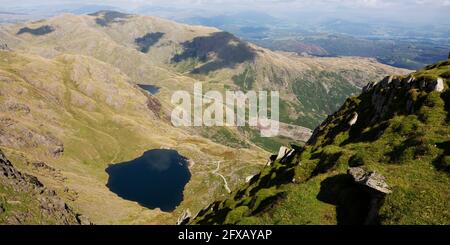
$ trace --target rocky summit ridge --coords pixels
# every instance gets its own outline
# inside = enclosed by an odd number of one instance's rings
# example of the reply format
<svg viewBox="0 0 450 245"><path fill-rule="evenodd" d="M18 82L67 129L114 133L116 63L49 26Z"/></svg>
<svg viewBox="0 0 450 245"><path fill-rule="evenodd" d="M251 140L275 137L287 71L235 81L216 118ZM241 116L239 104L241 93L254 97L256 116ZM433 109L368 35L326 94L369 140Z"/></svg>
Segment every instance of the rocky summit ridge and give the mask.
<svg viewBox="0 0 450 245"><path fill-rule="evenodd" d="M416 72L403 76L389 76L378 82L367 84L359 96L349 97L339 110L330 116L315 130L313 135L304 147L282 148L278 156L273 156L265 168L245 185L235 191L227 198L216 201L201 211L188 222L192 224L450 224L450 209L448 205L450 177L450 59L426 67Z"/></svg>

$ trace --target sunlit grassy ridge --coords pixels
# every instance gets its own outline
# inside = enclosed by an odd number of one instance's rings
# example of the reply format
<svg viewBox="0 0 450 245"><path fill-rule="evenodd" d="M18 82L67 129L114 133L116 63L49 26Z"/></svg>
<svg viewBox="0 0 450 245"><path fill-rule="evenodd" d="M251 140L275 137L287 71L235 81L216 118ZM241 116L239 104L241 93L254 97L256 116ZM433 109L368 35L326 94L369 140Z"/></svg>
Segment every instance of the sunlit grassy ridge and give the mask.
<svg viewBox="0 0 450 245"><path fill-rule="evenodd" d="M305 147L297 151L295 156L286 163L274 162L271 167L266 167L246 185L224 200L215 202L201 212L191 223L199 224L362 224L366 218L369 198L346 172L349 167L359 166L369 171L375 171L386 177L388 185L392 188L392 193L387 195L383 205L379 211L377 222L381 224L450 224L450 170L449 166L450 144L450 91L450 61L443 61L406 76L389 77L378 83L370 85L360 96L349 98L337 112L327 118L316 130L312 138ZM354 126L348 123L358 114L358 118Z"/></svg>

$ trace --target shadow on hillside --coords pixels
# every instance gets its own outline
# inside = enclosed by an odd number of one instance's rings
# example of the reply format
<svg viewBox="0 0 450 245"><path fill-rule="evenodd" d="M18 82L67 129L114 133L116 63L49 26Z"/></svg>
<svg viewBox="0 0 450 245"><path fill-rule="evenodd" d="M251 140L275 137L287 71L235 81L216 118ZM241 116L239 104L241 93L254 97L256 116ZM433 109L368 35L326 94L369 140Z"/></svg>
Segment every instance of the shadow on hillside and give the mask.
<svg viewBox="0 0 450 245"><path fill-rule="evenodd" d="M354 183L352 177L346 174L341 174L327 178L321 182L321 187L317 197L318 200L336 206L336 216L338 225L359 225L363 224L368 214L370 197L368 193Z"/></svg>
<svg viewBox="0 0 450 245"><path fill-rule="evenodd" d="M148 33L145 35L141 37L136 38L135 41L135 42L138 46L139 47L138 50L143 53L148 53L151 47L157 43L158 43L161 38L165 35L165 33L159 32L151 32L153 33Z"/></svg>
<svg viewBox="0 0 450 245"><path fill-rule="evenodd" d="M342 143L341 142L341 146L352 143L367 142L373 142L379 139L380 137L389 126L389 122L388 121L384 121L384 122L378 124L366 130L368 127L366 124L358 123L351 128L349 132L349 138Z"/></svg>
<svg viewBox="0 0 450 245"><path fill-rule="evenodd" d="M319 162L316 166L311 175L311 178L318 175L319 174L328 172L330 170L336 166L340 157L341 157L343 153L342 152L338 152L329 154L323 153L319 153L313 154L311 159L319 159Z"/></svg>
<svg viewBox="0 0 450 245"><path fill-rule="evenodd" d="M440 171L444 171L448 174L450 175L450 141L446 141L446 142L437 143L436 146L441 149L445 152L433 161L433 164L436 169Z"/></svg>
<svg viewBox="0 0 450 245"><path fill-rule="evenodd" d="M447 113L447 116L446 121L449 122L450 122L450 90L448 90L443 93L442 93L441 97L443 100L445 104L445 109Z"/></svg>
<svg viewBox="0 0 450 245"><path fill-rule="evenodd" d="M190 72L198 74L206 74L212 71L218 70L223 68L232 67L243 62L253 60L256 55L255 51L247 44L228 32L217 32L207 36L195 37L192 41L188 41L181 44L185 50L181 54L177 54L172 58L172 62L176 63L190 59L197 59L202 62L209 62L195 69ZM213 60L212 57L216 57Z"/></svg>
<svg viewBox="0 0 450 245"><path fill-rule="evenodd" d="M37 28L32 29L34 28L25 27L20 29L17 33L17 35L21 35L22 34L27 33L31 34L35 36L40 36L48 34L56 30L55 29L53 26L45 25Z"/></svg>

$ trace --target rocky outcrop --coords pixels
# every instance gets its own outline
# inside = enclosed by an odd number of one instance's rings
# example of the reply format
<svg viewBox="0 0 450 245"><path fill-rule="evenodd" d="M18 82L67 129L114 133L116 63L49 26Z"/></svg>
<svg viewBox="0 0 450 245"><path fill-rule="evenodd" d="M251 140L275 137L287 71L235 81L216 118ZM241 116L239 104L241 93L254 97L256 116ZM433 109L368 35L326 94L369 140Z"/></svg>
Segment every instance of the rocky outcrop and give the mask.
<svg viewBox="0 0 450 245"><path fill-rule="evenodd" d="M292 151L285 147L281 147L277 155L272 156L265 168L256 176L225 200L216 202L201 211L190 223L195 224L242 224L270 222L274 221L280 224L307 224L317 218L317 223L326 224L334 223L343 225L406 224L416 223L425 224L448 224L449 220L439 215L448 211L447 199L449 192L444 187L448 181L448 176L435 173L443 168L440 164L447 166L448 146L449 97L450 61L443 61L404 77L391 76L378 83L368 84L361 95L348 98L341 108L325 120L314 132L312 137L303 148L293 147ZM321 213L314 213L317 207L325 204L335 206L335 214L325 216ZM266 198L278 190L283 194L277 199ZM255 202L267 204L255 210L252 206ZM387 179L395 181L395 188L391 189ZM428 211L431 204L439 212ZM304 212L288 212L291 210L307 210ZM366 170L376 168L378 172ZM433 174L433 164L436 169Z"/></svg>
<svg viewBox="0 0 450 245"><path fill-rule="evenodd" d="M280 160L282 159L289 153L290 149L284 146L280 147L280 148L278 152L276 160Z"/></svg>
<svg viewBox="0 0 450 245"><path fill-rule="evenodd" d="M2 186L11 191L3 195L4 200L0 200L2 202L17 205L31 205L25 211L21 211L21 209L13 210L7 213L4 223L15 224L24 224L33 223L34 218L38 219L40 223L43 220L51 220L52 223L61 224L82 224L91 223L84 217L80 219L81 216L76 214L64 201L57 196L56 192L47 188L34 176L22 173L18 171L0 150L0 182ZM26 203L16 198L26 196L28 201ZM38 210L38 213L33 213L27 210L29 209ZM33 217L33 215L39 215L39 217Z"/></svg>
<svg viewBox="0 0 450 245"><path fill-rule="evenodd" d="M64 182L67 178L64 176L63 175L60 170L58 170L50 166L46 163L41 161L36 161L38 162L30 162L26 164L30 165L35 172L41 173L47 176L50 176L53 177L51 178L60 182Z"/></svg>
<svg viewBox="0 0 450 245"><path fill-rule="evenodd" d="M4 43L0 41L0 50L3 51L10 51L10 49L7 44L8 43Z"/></svg>
<svg viewBox="0 0 450 245"><path fill-rule="evenodd" d="M271 166L276 159L277 157L277 155L271 155L268 160L266 164L266 166Z"/></svg>
<svg viewBox="0 0 450 245"><path fill-rule="evenodd" d="M255 176L256 175L249 175L251 176L247 176L245 179L245 183L249 183Z"/></svg>
<svg viewBox="0 0 450 245"><path fill-rule="evenodd" d="M180 217L178 219L176 225L187 225L189 222L192 216L190 211L191 210L188 209L184 210Z"/></svg>
<svg viewBox="0 0 450 245"><path fill-rule="evenodd" d="M434 88L434 91L438 92L442 92L444 89L444 82L442 78L438 78L436 81L436 84Z"/></svg>
<svg viewBox="0 0 450 245"><path fill-rule="evenodd" d="M53 157L59 157L63 155L64 151L64 145L62 141L51 133L47 132L43 133L29 128L13 119L8 117L0 117L0 145L7 147L24 149L25 148L33 148L44 147L48 150L48 154Z"/></svg>
<svg viewBox="0 0 450 245"><path fill-rule="evenodd" d="M363 169L364 168L358 167L348 168L348 173L352 176L355 182L359 184L367 187L373 190L382 194L388 194L392 192L389 187L384 176L376 172L368 172Z"/></svg>
<svg viewBox="0 0 450 245"><path fill-rule="evenodd" d="M363 93L371 94L371 103L375 111L375 115L372 119L372 122L382 118L390 112L394 101L398 98L398 92L403 91L407 92L414 90L421 91L429 93L435 91L440 93L444 91L444 81L442 78L429 76L417 77L410 75L411 76L402 77L390 76L385 78L381 81L376 83L370 83L363 88ZM408 100L406 103L405 107L411 109L414 101Z"/></svg>
<svg viewBox="0 0 450 245"><path fill-rule="evenodd" d="M388 185L384 176L376 172L369 172L360 167L354 167L348 169L348 174L350 174L355 182L363 187L370 195L369 210L365 219L364 224L369 225L378 223L379 211L383 204L384 203L385 195L392 193Z"/></svg>
<svg viewBox="0 0 450 245"><path fill-rule="evenodd" d="M276 161L285 162L293 156L296 151L295 149L289 149L288 147L282 146L281 146L279 150L277 155L271 155L268 160L266 164L266 166L270 166Z"/></svg>
<svg viewBox="0 0 450 245"><path fill-rule="evenodd" d="M353 115L352 119L350 120L348 124L350 125L348 126L353 126L355 123L356 125L356 123L358 119L358 113L355 112Z"/></svg>

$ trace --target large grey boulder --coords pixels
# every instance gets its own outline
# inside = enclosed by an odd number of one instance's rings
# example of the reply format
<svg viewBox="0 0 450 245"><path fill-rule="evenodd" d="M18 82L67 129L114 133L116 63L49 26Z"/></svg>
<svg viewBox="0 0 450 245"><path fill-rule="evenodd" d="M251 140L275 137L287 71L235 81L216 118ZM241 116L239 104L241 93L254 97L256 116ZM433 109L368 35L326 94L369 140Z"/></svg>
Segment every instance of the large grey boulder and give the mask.
<svg viewBox="0 0 450 245"><path fill-rule="evenodd" d="M384 176L376 172L369 172L360 167L354 167L348 169L348 174L350 174L355 182L356 183L364 187L370 194L369 209L365 219L364 224L369 225L378 224L379 216L379 211L383 204L385 199L386 194L388 194L392 192L389 187Z"/></svg>
<svg viewBox="0 0 450 245"><path fill-rule="evenodd" d="M281 147L280 148L278 154L275 160L279 160L279 162L284 163L288 162L294 154L296 151L294 149L290 149L284 146L283 146Z"/></svg>
<svg viewBox="0 0 450 245"><path fill-rule="evenodd" d="M84 215L79 214L78 213L76 217L77 219L81 225L93 225L93 224L89 219L89 218Z"/></svg>
<svg viewBox="0 0 450 245"><path fill-rule="evenodd" d="M438 78L436 81L436 83L434 87L434 91L438 92L440 92L438 93L443 92L444 88L444 83L443 78Z"/></svg>
<svg viewBox="0 0 450 245"><path fill-rule="evenodd" d="M366 171L360 167L354 167L348 169L348 173L352 176L355 182L361 185L366 186L376 191L385 194L393 193L392 192L389 187L384 176L376 172L370 172Z"/></svg>
<svg viewBox="0 0 450 245"><path fill-rule="evenodd" d="M354 112L352 117L350 121L349 120L348 124L350 127L356 124L356 123L358 119L358 113Z"/></svg>

